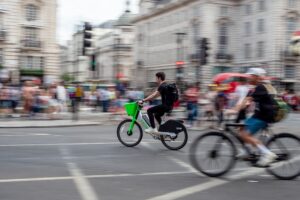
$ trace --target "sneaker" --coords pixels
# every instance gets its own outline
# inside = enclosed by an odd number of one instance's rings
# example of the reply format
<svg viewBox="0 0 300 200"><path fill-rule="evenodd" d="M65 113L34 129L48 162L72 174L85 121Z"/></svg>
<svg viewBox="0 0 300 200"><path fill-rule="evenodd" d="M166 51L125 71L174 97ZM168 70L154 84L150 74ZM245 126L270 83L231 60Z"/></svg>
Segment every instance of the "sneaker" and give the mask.
<svg viewBox="0 0 300 200"><path fill-rule="evenodd" d="M158 132L159 131L155 128L150 127L146 129L145 128L145 132L149 134L157 134Z"/></svg>
<svg viewBox="0 0 300 200"><path fill-rule="evenodd" d="M247 152L243 149L240 148L236 151L238 151L236 157L236 158L241 159L243 159L249 156Z"/></svg>
<svg viewBox="0 0 300 200"><path fill-rule="evenodd" d="M272 153L269 153L262 155L258 162L256 163L257 165L262 167L266 167L277 159L278 156L275 154L271 152Z"/></svg>

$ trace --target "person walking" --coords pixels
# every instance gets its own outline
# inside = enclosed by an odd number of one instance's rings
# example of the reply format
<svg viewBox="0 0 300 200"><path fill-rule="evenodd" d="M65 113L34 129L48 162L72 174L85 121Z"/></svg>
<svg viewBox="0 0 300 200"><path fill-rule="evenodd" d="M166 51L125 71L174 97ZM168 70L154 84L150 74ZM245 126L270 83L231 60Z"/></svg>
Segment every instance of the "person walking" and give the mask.
<svg viewBox="0 0 300 200"><path fill-rule="evenodd" d="M195 120L198 115L198 106L199 90L200 92L199 87L197 83L193 84L185 91L185 97L187 105L188 121L188 127L193 127L194 123Z"/></svg>

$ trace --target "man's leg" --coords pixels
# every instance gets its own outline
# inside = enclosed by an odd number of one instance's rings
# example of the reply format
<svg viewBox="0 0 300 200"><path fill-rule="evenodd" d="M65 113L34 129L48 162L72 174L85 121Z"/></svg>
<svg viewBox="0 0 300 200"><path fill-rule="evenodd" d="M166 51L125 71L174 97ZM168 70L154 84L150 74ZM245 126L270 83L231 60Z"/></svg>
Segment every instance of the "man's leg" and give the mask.
<svg viewBox="0 0 300 200"><path fill-rule="evenodd" d="M167 112L164 110L160 110L155 113L155 118L159 124L160 126L162 121L161 117Z"/></svg>
<svg viewBox="0 0 300 200"><path fill-rule="evenodd" d="M155 112L156 114L157 108L159 106L154 106L152 107L147 110L147 113L149 118L150 124L152 128L155 128L154 115Z"/></svg>
<svg viewBox="0 0 300 200"><path fill-rule="evenodd" d="M153 106L153 107L148 109L147 112L152 129L153 128L155 128L154 115L154 114L158 114L162 116L165 112L165 107L163 105L159 105L157 106ZM159 116L159 119L155 118L158 120L160 120L160 121L157 122L161 123L161 122L161 118Z"/></svg>
<svg viewBox="0 0 300 200"><path fill-rule="evenodd" d="M258 149L261 153L262 156L261 156L259 161L256 163L261 166L266 166L273 162L277 157L276 154L272 153L262 142L252 136L253 135L259 131L267 127L267 123L261 120L254 118L250 118L245 121L246 127L246 129L243 129L240 133L241 138L246 142L244 143L248 143L252 145Z"/></svg>

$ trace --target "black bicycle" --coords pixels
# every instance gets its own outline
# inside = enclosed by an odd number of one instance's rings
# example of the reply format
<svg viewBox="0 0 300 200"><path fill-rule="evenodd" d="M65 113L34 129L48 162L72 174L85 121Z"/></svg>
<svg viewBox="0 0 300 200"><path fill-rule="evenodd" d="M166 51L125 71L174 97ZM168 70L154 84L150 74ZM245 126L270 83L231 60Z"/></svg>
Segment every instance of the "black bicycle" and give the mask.
<svg viewBox="0 0 300 200"><path fill-rule="evenodd" d="M193 166L198 170L204 174L211 177L218 177L223 175L230 171L238 160L246 161L252 166L257 166L256 164L260 157L259 153L257 152L249 146L245 144L239 135L237 130L245 124L229 123L225 125L225 131L210 131L203 134L196 138L193 142L190 149L190 159ZM300 174L300 138L290 133L285 133L273 134L271 130L269 126L258 135L263 143L274 153L278 156L277 160L265 169L278 179L289 180L297 178ZM237 154L239 149L241 149L246 153L242 156Z"/></svg>

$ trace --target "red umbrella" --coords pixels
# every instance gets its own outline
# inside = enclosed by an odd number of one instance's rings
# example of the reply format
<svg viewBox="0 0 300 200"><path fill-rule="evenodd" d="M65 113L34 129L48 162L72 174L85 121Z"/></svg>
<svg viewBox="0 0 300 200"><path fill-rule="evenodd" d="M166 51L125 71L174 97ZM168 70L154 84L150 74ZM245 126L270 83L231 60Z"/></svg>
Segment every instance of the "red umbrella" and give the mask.
<svg viewBox="0 0 300 200"><path fill-rule="evenodd" d="M249 76L250 75L239 73L221 73L217 75L213 78L213 82L219 84L228 79L234 77L248 78Z"/></svg>

